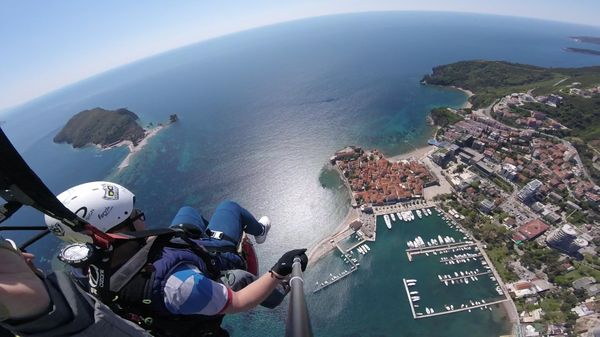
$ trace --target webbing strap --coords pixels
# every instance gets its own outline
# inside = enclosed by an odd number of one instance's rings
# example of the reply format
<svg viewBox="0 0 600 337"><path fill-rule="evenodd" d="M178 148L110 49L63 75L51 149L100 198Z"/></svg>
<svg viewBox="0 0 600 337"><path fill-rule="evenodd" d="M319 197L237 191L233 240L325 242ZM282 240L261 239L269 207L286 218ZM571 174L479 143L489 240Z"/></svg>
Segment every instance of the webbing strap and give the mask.
<svg viewBox="0 0 600 337"><path fill-rule="evenodd" d="M86 229L92 232L92 237L96 245L103 248L108 248L112 240L110 236L96 229L90 224L80 218L61 203L28 165L14 147L1 128L0 129L0 196L7 201L17 202L23 205L27 205L33 207L47 215L60 220L64 224L72 228L74 231L79 232ZM12 215L12 213L7 212L4 217Z"/></svg>
<svg viewBox="0 0 600 337"><path fill-rule="evenodd" d="M115 293L120 291L146 264L148 261L148 256L152 247L158 237L154 236L147 239L146 244L131 258L122 266L110 276L110 291Z"/></svg>

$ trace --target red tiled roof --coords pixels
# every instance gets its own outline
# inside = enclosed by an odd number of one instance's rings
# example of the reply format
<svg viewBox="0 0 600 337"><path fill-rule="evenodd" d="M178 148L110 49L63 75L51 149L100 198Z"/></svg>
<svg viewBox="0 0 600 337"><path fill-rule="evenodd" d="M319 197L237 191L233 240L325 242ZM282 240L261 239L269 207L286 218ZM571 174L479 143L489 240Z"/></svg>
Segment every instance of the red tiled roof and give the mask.
<svg viewBox="0 0 600 337"><path fill-rule="evenodd" d="M523 239L529 240L533 239L545 232L550 227L546 223L539 219L535 219L519 227L513 238L516 236L520 238L517 240L525 240ZM520 234L520 236L517 235Z"/></svg>

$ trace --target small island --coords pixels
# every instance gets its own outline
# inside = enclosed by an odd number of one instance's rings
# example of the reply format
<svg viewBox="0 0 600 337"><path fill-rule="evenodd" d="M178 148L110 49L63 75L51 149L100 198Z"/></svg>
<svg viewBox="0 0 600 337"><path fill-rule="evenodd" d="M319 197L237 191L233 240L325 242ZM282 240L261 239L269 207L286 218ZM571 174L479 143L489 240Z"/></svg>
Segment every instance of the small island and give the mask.
<svg viewBox="0 0 600 337"><path fill-rule="evenodd" d="M81 148L91 144L103 147L109 147L123 141L131 141L135 146L145 137L145 131L138 123L139 118L136 114L125 108L114 110L108 110L98 107L93 109L81 111L71 118L63 128L54 138L54 142L71 144L75 148Z"/></svg>
<svg viewBox="0 0 600 337"><path fill-rule="evenodd" d="M592 49L584 48L578 48L568 47L564 50L571 52L579 53L583 54L600 56L600 51Z"/></svg>
<svg viewBox="0 0 600 337"><path fill-rule="evenodd" d="M570 38L575 41L577 42L593 44L597 44L600 45L600 37L584 36L571 36Z"/></svg>
<svg viewBox="0 0 600 337"><path fill-rule="evenodd" d="M108 110L98 107L97 108L81 111L71 118L59 133L52 139L56 143L66 143L70 144L75 148L81 148L90 145L94 145L104 150L122 146L128 146L130 153L117 168L120 170L127 167L132 156L143 148L151 137L157 134L165 125L159 123L157 127L145 129L139 125L139 117L133 112L125 108L121 108L116 110ZM179 119L175 113L169 116L169 124L175 123Z"/></svg>

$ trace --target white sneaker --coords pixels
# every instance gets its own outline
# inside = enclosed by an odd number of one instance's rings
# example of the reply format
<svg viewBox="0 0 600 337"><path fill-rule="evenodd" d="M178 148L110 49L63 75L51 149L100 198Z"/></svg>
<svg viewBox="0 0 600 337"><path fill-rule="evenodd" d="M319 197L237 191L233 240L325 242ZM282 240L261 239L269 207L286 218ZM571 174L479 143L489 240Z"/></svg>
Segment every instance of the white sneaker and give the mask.
<svg viewBox="0 0 600 337"><path fill-rule="evenodd" d="M268 233L271 227L271 223L269 218L267 216L263 216L257 221L260 223L264 226L264 231L262 235L255 236L255 240L257 244L261 244L265 242Z"/></svg>

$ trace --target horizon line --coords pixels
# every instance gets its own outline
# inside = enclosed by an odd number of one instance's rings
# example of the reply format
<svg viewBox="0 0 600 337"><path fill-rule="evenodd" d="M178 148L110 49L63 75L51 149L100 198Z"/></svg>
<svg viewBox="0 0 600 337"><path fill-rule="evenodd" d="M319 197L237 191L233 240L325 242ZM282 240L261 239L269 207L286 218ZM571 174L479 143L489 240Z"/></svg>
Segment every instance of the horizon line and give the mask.
<svg viewBox="0 0 600 337"><path fill-rule="evenodd" d="M285 24L307 20L330 17L350 15L384 13L408 13L412 12L419 13L440 13L464 15L474 15L491 16L507 18L513 18L538 21L573 25L598 29L600 25L585 24L572 22L526 16L497 14L477 12L453 11L421 10L375 10L371 11L350 11L311 16L301 17L289 20L277 21L271 23L245 28L235 31L227 32L204 38L173 47L115 65L90 75L85 75L81 78L72 82L59 86L20 102L7 106L0 106L0 117L7 117L14 110L50 95L81 83L127 66L171 52L198 44L207 42L250 31Z"/></svg>

